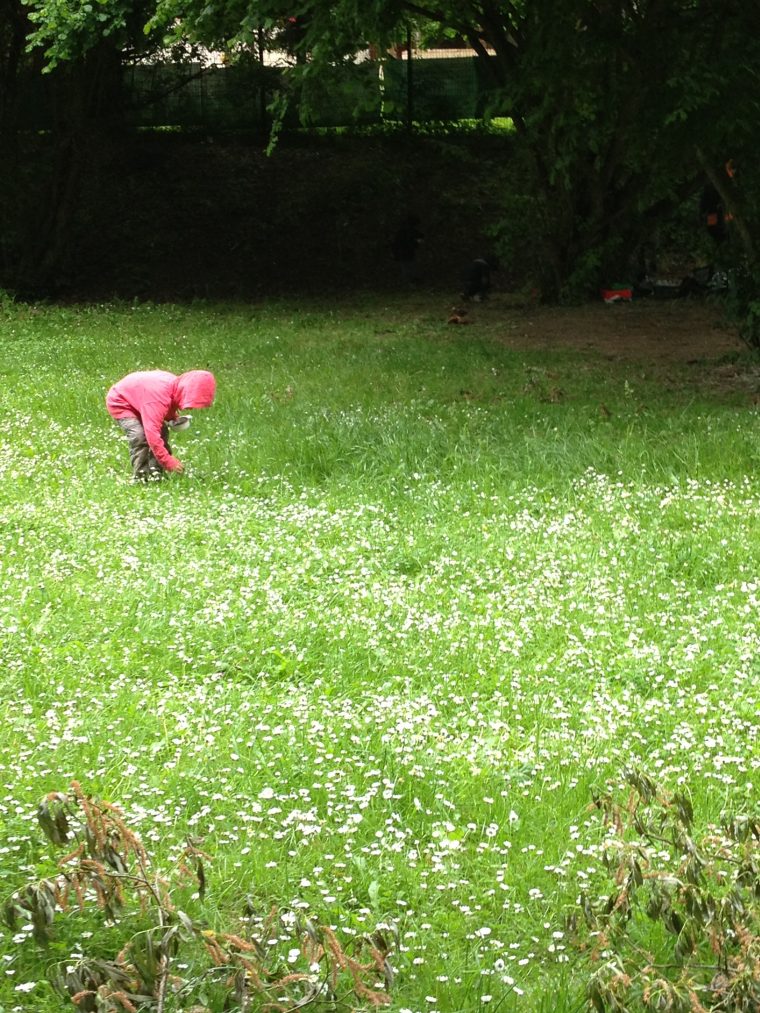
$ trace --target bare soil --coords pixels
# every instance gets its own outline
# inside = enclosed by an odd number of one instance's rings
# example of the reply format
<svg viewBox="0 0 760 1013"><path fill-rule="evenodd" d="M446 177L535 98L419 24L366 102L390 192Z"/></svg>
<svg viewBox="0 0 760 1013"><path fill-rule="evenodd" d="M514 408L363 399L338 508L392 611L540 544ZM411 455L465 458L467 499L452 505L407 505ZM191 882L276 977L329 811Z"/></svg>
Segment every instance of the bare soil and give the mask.
<svg viewBox="0 0 760 1013"><path fill-rule="evenodd" d="M464 307L462 322L488 331L489 335L510 348L549 351L577 351L614 362L635 364L667 386L686 387L760 407L760 361L740 338L736 329L727 322L722 307L707 301L675 300L664 302L649 300L610 304L601 301L574 307L547 307L526 304L507 294L497 294L486 304Z"/></svg>
<svg viewBox="0 0 760 1013"><path fill-rule="evenodd" d="M675 363L695 365L722 360L734 360L748 351L735 329L726 323L719 308L705 303L677 300L665 302L648 301L608 304L601 302L575 307L516 307L510 311L510 298L497 296L492 302L467 312L475 325L479 317L493 326L493 316L504 314L505 331L501 338L510 348L560 349L592 352L613 360L639 361L654 365Z"/></svg>

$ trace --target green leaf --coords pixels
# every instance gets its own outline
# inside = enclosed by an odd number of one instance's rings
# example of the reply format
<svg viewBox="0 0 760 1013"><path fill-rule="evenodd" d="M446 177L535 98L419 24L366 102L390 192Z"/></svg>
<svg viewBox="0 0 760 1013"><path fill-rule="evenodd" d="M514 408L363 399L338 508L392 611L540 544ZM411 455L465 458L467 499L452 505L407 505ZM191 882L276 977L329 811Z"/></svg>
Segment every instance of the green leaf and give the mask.
<svg viewBox="0 0 760 1013"><path fill-rule="evenodd" d="M369 885L368 890L368 895L373 908L377 907L380 893L380 882L374 879Z"/></svg>
<svg viewBox="0 0 760 1013"><path fill-rule="evenodd" d="M589 997L597 1013L605 1013L605 1005L600 991L595 982L589 990Z"/></svg>

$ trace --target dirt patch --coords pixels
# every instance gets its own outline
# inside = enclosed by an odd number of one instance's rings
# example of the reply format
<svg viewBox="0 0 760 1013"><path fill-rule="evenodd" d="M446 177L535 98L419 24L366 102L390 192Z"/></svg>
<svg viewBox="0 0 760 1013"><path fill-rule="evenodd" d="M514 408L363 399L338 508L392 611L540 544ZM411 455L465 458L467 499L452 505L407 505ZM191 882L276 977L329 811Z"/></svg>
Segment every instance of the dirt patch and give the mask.
<svg viewBox="0 0 760 1013"><path fill-rule="evenodd" d="M496 297L489 303L467 311L474 325L482 321L497 338L512 348L559 349L593 352L612 360L643 362L650 364L700 364L735 358L748 352L735 329L726 324L719 308L708 304L679 300L663 303L645 301L607 305L602 302L576 307L553 308L543 307L520 307L507 297ZM501 316L502 327L495 320Z"/></svg>
<svg viewBox="0 0 760 1013"><path fill-rule="evenodd" d="M720 397L760 406L760 363L738 336L737 329L727 323L721 306L707 302L676 300L667 302L645 301L607 305L601 302L574 307L547 307L527 305L511 295L498 293L488 303L451 309L448 316L461 312L463 317L458 323L470 325L464 333L486 333L509 348L550 352L575 351L621 363L629 362L644 368L647 375L670 389L687 388Z"/></svg>

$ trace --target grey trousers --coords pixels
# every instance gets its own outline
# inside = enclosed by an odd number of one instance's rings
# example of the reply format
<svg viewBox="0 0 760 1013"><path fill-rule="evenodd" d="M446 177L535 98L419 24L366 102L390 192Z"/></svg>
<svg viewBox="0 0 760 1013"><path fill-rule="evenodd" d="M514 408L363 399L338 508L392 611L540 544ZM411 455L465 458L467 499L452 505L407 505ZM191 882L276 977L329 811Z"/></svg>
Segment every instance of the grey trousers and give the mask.
<svg viewBox="0 0 760 1013"><path fill-rule="evenodd" d="M141 421L137 418L124 418L115 420L127 437L133 477L137 479L146 479L163 476L165 470L155 457L147 442ZM168 428L165 423L161 429L161 437L167 452L171 453L168 438Z"/></svg>

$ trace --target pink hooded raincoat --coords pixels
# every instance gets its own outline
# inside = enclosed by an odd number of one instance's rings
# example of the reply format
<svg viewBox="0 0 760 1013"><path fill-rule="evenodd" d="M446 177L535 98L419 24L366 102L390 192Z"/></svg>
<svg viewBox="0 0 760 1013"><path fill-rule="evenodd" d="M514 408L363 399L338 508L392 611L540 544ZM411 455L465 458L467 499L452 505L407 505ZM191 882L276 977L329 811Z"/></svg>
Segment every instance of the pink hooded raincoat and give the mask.
<svg viewBox="0 0 760 1013"><path fill-rule="evenodd" d="M176 418L181 410L210 407L214 400L216 383L213 373L203 370L193 370L177 376L162 370L131 373L112 386L106 396L106 406L113 419L136 418L141 421L147 442L158 463L166 470L175 471L182 467L180 462L167 452L161 434L163 424Z"/></svg>

